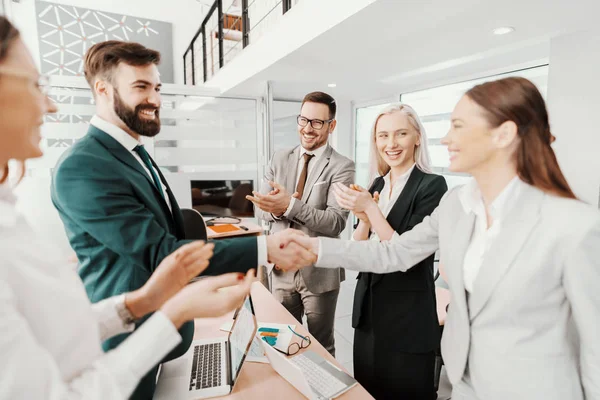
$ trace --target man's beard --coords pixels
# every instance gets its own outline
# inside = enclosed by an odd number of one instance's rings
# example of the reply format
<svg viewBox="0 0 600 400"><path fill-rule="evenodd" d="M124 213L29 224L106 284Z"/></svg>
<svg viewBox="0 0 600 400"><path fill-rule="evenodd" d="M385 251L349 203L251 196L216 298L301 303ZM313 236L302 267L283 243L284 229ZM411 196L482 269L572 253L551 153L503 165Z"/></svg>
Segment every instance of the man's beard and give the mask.
<svg viewBox="0 0 600 400"><path fill-rule="evenodd" d="M146 104L140 104L135 107L135 109L132 109L125 104L116 89L113 96L114 102L114 110L117 115L129 129L142 136L153 137L159 133L161 128L160 117L160 110L153 106ZM140 117L139 115L142 110L155 110L155 118L152 120L148 120Z"/></svg>

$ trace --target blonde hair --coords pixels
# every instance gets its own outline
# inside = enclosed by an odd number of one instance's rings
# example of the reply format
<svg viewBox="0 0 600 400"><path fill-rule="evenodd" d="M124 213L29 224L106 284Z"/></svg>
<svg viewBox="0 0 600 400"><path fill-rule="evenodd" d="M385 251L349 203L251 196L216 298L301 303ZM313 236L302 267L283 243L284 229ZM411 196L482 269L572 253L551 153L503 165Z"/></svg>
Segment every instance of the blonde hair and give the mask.
<svg viewBox="0 0 600 400"><path fill-rule="evenodd" d="M426 173L431 173L431 160L428 149L427 142L427 135L418 115L413 108L406 104L398 103L387 107L379 113L375 119L371 132L371 145L370 168L370 175L371 179L375 178L378 174L382 176L386 175L391 169L389 165L382 159L377 150L376 143L377 124L380 118L384 115L390 115L399 112L407 116L410 123L417 132L420 138L420 145L416 146L414 154L414 160L417 168Z"/></svg>

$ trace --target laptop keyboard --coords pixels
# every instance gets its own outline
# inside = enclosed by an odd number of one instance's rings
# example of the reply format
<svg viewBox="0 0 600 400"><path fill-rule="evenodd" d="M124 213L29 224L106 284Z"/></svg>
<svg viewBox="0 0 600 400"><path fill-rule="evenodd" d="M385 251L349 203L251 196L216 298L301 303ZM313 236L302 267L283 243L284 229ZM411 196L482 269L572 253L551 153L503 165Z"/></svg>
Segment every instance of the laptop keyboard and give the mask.
<svg viewBox="0 0 600 400"><path fill-rule="evenodd" d="M192 367L190 381L189 391L221 386L222 379L221 372L221 353L222 343L208 343L210 344L196 345L194 349Z"/></svg>
<svg viewBox="0 0 600 400"><path fill-rule="evenodd" d="M332 397L333 395L346 388L345 384L337 379L330 373L316 363L305 356L301 354L291 358L291 361L301 369L311 387L325 397Z"/></svg>

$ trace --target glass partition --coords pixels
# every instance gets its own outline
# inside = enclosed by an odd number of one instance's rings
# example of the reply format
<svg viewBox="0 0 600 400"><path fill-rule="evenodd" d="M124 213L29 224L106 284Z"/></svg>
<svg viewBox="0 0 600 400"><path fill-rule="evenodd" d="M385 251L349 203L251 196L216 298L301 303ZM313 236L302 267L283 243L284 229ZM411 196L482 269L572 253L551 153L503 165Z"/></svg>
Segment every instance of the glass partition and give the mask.
<svg viewBox="0 0 600 400"><path fill-rule="evenodd" d="M536 85L544 97L546 97L548 72L548 65L538 67L457 83L400 95L401 101L412 106L419 115L422 121L428 136L428 143L434 172L441 174L445 177L449 188L465 183L470 179L468 175L459 173L453 173L448 170L449 160L447 149L440 141L450 128L450 115L455 105L466 91L478 84L511 76L517 76L529 79Z"/></svg>
<svg viewBox="0 0 600 400"><path fill-rule="evenodd" d="M142 138L145 146L165 175L180 206L184 208L191 207L191 180L239 180L252 181L256 186L259 181L259 160L263 159L262 117L255 98L228 98L212 96L207 90L176 85L164 85L162 90L161 133L154 138ZM50 96L57 104L59 110L57 114L47 116L41 130L42 136L41 145L44 151L43 157L26 162L26 176L17 189L19 207L34 227L56 242L56 246L66 252L69 248L65 233L58 215L51 202L50 195L51 174L57 162L64 152L86 134L90 120L95 113L94 99L83 77L62 80L53 76L51 83Z"/></svg>

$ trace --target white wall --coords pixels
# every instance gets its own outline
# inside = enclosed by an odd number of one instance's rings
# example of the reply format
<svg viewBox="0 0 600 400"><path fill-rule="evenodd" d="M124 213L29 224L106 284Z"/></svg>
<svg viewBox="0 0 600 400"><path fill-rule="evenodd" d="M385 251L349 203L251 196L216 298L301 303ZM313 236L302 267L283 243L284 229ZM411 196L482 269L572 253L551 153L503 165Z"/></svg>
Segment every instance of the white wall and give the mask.
<svg viewBox="0 0 600 400"><path fill-rule="evenodd" d="M556 38L551 41L549 78L548 83L548 105L553 133L557 139L553 146L562 170L575 193L582 200L595 206L599 206L600 174L600 137L598 116L600 108L600 30L572 34Z"/></svg>
<svg viewBox="0 0 600 400"><path fill-rule="evenodd" d="M333 92L329 92L336 98L337 108L337 116L336 114L337 126L330 140L331 145L341 154L351 159L354 159L354 145L353 140L354 136L352 130L352 104L350 100L339 98L337 98Z"/></svg>
<svg viewBox="0 0 600 400"><path fill-rule="evenodd" d="M334 91L330 91L330 94L336 98L337 108L337 116L336 114L337 126L330 140L330 143L333 148L341 154L353 160L354 160L354 135L352 131L353 127L352 119L353 117L352 102L349 100L336 97ZM350 239L353 228L353 214L350 213L347 220L346 227L340 236L343 239Z"/></svg>
<svg viewBox="0 0 600 400"><path fill-rule="evenodd" d="M216 87L225 92L233 88L262 71L284 57L374 2L377 0L301 0L276 23L268 34L264 35L256 43L252 43L229 64L224 67L218 74L206 83L209 87Z"/></svg>
<svg viewBox="0 0 600 400"><path fill-rule="evenodd" d="M171 3L160 1L134 0L61 0L52 2L108 12L118 13L173 23L173 58L175 83L183 83L183 55L196 31L200 26L208 8L195 0L177 0ZM8 2L7 7L7 14L19 29L26 44L33 54L39 66L36 18L34 0L23 0L19 3Z"/></svg>

